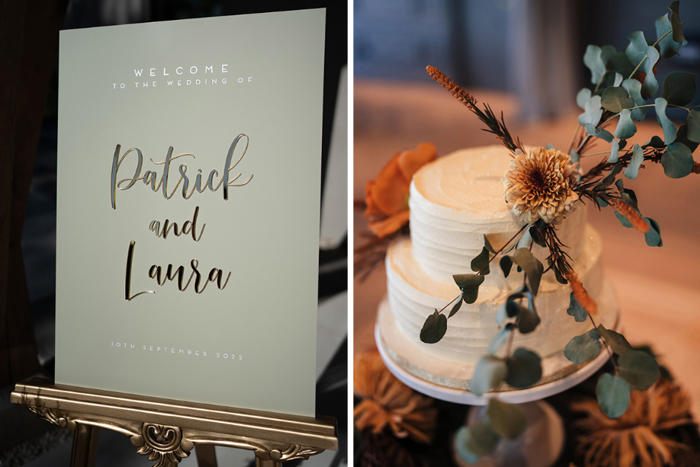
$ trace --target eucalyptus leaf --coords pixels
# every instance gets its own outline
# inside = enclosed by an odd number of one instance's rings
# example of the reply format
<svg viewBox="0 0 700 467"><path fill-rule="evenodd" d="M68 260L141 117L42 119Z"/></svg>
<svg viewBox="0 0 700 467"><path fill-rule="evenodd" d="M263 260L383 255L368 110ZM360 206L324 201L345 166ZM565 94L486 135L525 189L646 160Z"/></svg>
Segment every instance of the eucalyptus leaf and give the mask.
<svg viewBox="0 0 700 467"><path fill-rule="evenodd" d="M697 75L692 73L673 71L668 74L665 79L663 85L663 97L669 104L673 105L684 106L692 102L696 95L697 91L696 79Z"/></svg>
<svg viewBox="0 0 700 467"><path fill-rule="evenodd" d="M634 100L630 97L628 92L623 87L607 87L601 97L601 104L603 108L612 112L617 113L621 112L624 109L628 109L634 106Z"/></svg>
<svg viewBox="0 0 700 467"><path fill-rule="evenodd" d="M541 379L542 373L541 360L539 356L534 352L524 348L518 348L506 359L507 369L507 375L504 380L511 386L515 388L526 388L531 386Z"/></svg>
<svg viewBox="0 0 700 467"><path fill-rule="evenodd" d="M516 405L506 403L496 398L491 398L486 412L489 420L494 429L499 435L512 440L518 438L525 430L527 423L527 419L523 411Z"/></svg>
<svg viewBox="0 0 700 467"><path fill-rule="evenodd" d="M581 364L593 359L598 356L602 347L599 338L599 336L596 329L592 329L587 332L579 336L572 338L567 344L564 349L564 354L572 363Z"/></svg>
<svg viewBox="0 0 700 467"><path fill-rule="evenodd" d="M570 294L570 301L569 306L567 310L567 314L574 317L576 322L584 322L587 318L587 313L583 307L579 303L575 298L572 291Z"/></svg>
<svg viewBox="0 0 700 467"><path fill-rule="evenodd" d="M601 47L601 58L608 72L611 71L608 65L610 61L615 55L617 52L614 46L610 45L606 45Z"/></svg>
<svg viewBox="0 0 700 467"><path fill-rule="evenodd" d="M648 44L642 31L636 31L627 36L630 42L625 50L625 54L629 61L636 67L641 61L645 59Z"/></svg>
<svg viewBox="0 0 700 467"><path fill-rule="evenodd" d="M673 123L666 115L667 101L663 98L655 98L655 108L657 121L663 130L664 136L664 143L668 146L676 140L677 130Z"/></svg>
<svg viewBox="0 0 700 467"><path fill-rule="evenodd" d="M530 310L536 313L538 313L537 312L534 299L535 299L535 295L529 290L528 291L526 287L523 293L527 298L528 300L528 306Z"/></svg>
<svg viewBox="0 0 700 467"><path fill-rule="evenodd" d="M615 209L614 213L617 218L622 225L627 228L633 228L633 226L630 221L616 210Z"/></svg>
<svg viewBox="0 0 700 467"><path fill-rule="evenodd" d="M631 346L623 335L612 330L606 329L602 324L597 326L598 333L602 336L605 341L607 345L609 345L614 353L619 355L628 350L631 350Z"/></svg>
<svg viewBox="0 0 700 467"><path fill-rule="evenodd" d="M511 258L508 256L503 256L500 261L500 266L503 272L504 276L504 277L508 277L509 274L513 263Z"/></svg>
<svg viewBox="0 0 700 467"><path fill-rule="evenodd" d="M579 124L583 125L590 124L595 127L600 121L603 111L601 104L601 96L595 95L589 99L585 106L585 111L578 116L578 120Z"/></svg>
<svg viewBox="0 0 700 467"><path fill-rule="evenodd" d="M668 7L671 11L671 22L673 31L672 35L674 41L679 43L685 45L686 41L682 29L682 23L680 19L679 12L679 5L680 1L676 0Z"/></svg>
<svg viewBox="0 0 700 467"><path fill-rule="evenodd" d="M529 230L531 236L536 245L543 247L546 247L545 240L541 233L540 226L537 225L533 225Z"/></svg>
<svg viewBox="0 0 700 467"><path fill-rule="evenodd" d="M658 51L654 46L649 46L647 49L647 58L643 65L646 76L642 84L642 96L651 97L657 92L659 86L654 73L654 67L658 61L660 56Z"/></svg>
<svg viewBox="0 0 700 467"><path fill-rule="evenodd" d="M514 263L518 264L525 272L527 276L528 288L535 295L537 294L541 278L544 268L541 262L531 253L529 249L523 248L519 248L514 253L512 257Z"/></svg>
<svg viewBox="0 0 700 467"><path fill-rule="evenodd" d="M592 93L590 89L586 88L582 88L577 94L576 99L577 104L580 108L585 110L587 102L590 100Z"/></svg>
<svg viewBox="0 0 700 467"><path fill-rule="evenodd" d="M519 300L513 299L513 296L511 295L506 302L505 307L506 316L510 318L518 316L522 310L527 308L521 305Z"/></svg>
<svg viewBox="0 0 700 467"><path fill-rule="evenodd" d="M687 117L686 121L687 127L687 138L692 141L696 143L700 143L700 109L695 108L690 110Z"/></svg>
<svg viewBox="0 0 700 467"><path fill-rule="evenodd" d="M694 161L690 149L685 145L679 142L674 142L668 146L661 158L661 163L664 169L664 173L671 178L681 178L689 175L692 171L694 165Z"/></svg>
<svg viewBox="0 0 700 467"><path fill-rule="evenodd" d="M611 150L609 158L607 160L608 163L615 163L618 161L619 153L619 141L617 140L613 140L611 146Z"/></svg>
<svg viewBox="0 0 700 467"><path fill-rule="evenodd" d="M508 368L504 360L491 355L487 355L480 358L476 366L472 377L469 384L469 390L476 395L481 396L485 393L497 387L501 382L505 380L508 374Z"/></svg>
<svg viewBox="0 0 700 467"><path fill-rule="evenodd" d="M484 244L485 248L491 253L496 255L496 251L491 244L491 243L488 238L487 235L484 235Z"/></svg>
<svg viewBox="0 0 700 467"><path fill-rule="evenodd" d="M484 246L480 254L471 260L471 267L472 271L476 272L480 272L482 275L486 275L490 273L489 262L490 254L488 249Z"/></svg>
<svg viewBox="0 0 700 467"><path fill-rule="evenodd" d="M499 348L507 341L512 330L514 326L512 323L509 323L501 329L494 337L489 344L487 348L487 353L491 355L495 355Z"/></svg>
<svg viewBox="0 0 700 467"><path fill-rule="evenodd" d="M495 315L496 322L500 325L504 325L503 324L508 317L508 302L501 304Z"/></svg>
<svg viewBox="0 0 700 467"><path fill-rule="evenodd" d="M472 422L467 428L466 439L466 447L469 451L481 456L487 455L495 451L497 447L501 437L490 424L483 421Z"/></svg>
<svg viewBox="0 0 700 467"><path fill-rule="evenodd" d="M630 397L630 386L621 378L605 372L598 380L596 387L596 393L599 406L602 412L610 418L616 418L625 413L629 405Z"/></svg>
<svg viewBox="0 0 700 467"><path fill-rule="evenodd" d="M468 430L466 426L460 426L456 433L455 438L455 444L459 458L464 462L468 464L476 464L479 460L479 456L471 451L467 448L467 438Z"/></svg>
<svg viewBox="0 0 700 467"><path fill-rule="evenodd" d="M620 377L624 379L631 387L637 390L646 390L655 383L659 376L659 368L657 362L649 353L639 350L629 350L620 354L618 360L618 368Z"/></svg>
<svg viewBox="0 0 700 467"><path fill-rule="evenodd" d="M619 87L622 82L624 78L623 77L621 73L615 72L614 76L613 87Z"/></svg>
<svg viewBox="0 0 700 467"><path fill-rule="evenodd" d="M649 231L645 233L645 240L648 246L657 247L664 246L660 234L660 228L657 222L653 219L644 217L650 227Z"/></svg>
<svg viewBox="0 0 700 467"><path fill-rule="evenodd" d="M550 261L550 266L555 274L555 278L559 283L564 285L568 284L568 283L567 279L563 276L559 269Z"/></svg>
<svg viewBox="0 0 700 467"><path fill-rule="evenodd" d="M526 308L520 305L520 301L526 297L525 293L521 291L517 291L508 296L506 301L499 309L496 314L496 320L500 326L506 319L511 318L518 316L521 311L521 309Z"/></svg>
<svg viewBox="0 0 700 467"><path fill-rule="evenodd" d="M637 131L637 129L631 117L631 111L625 107L620 113L618 123L614 132L614 136L620 139L624 139L632 137Z"/></svg>
<svg viewBox="0 0 700 467"><path fill-rule="evenodd" d="M633 190L624 188L623 183L623 179L616 180L616 185L620 192L620 196L623 201L633 207L637 210L639 210L638 205L637 199L636 195Z"/></svg>
<svg viewBox="0 0 700 467"><path fill-rule="evenodd" d="M626 56L624 51L616 52L610 54L610 55L606 63L606 67L609 72L613 71L625 77L629 76L633 72L635 67L629 60Z"/></svg>
<svg viewBox="0 0 700 467"><path fill-rule="evenodd" d="M460 308L463 301L463 293L460 293L460 294L450 312L448 316L448 318L450 318L459 311Z"/></svg>
<svg viewBox="0 0 700 467"><path fill-rule="evenodd" d="M432 344L439 342L445 335L447 328L447 318L436 310L426 319L420 333L420 338L423 343Z"/></svg>
<svg viewBox="0 0 700 467"><path fill-rule="evenodd" d="M531 229L527 228L519 240L517 244L517 249L524 248L529 248L529 247L532 243L532 237L530 233L530 230Z"/></svg>
<svg viewBox="0 0 700 467"><path fill-rule="evenodd" d="M474 303L478 297L479 286L484 282L485 276L474 274L461 274L459 275L454 275L453 278L462 292L463 299L465 303L470 304Z"/></svg>
<svg viewBox="0 0 700 467"><path fill-rule="evenodd" d="M652 137L648 142L641 146L644 148L651 147L652 147L656 149L661 149L666 147L662 139L657 136L652 136Z"/></svg>
<svg viewBox="0 0 700 467"><path fill-rule="evenodd" d="M597 128L593 125L589 123L584 124L584 128L589 135L597 137L609 143L613 141L613 136L610 132L606 130L601 128Z"/></svg>
<svg viewBox="0 0 700 467"><path fill-rule="evenodd" d="M627 168L623 171L623 175L629 179L633 180L637 177L640 167L644 160L643 149L639 145L635 144L633 148L633 153L630 161Z"/></svg>
<svg viewBox="0 0 700 467"><path fill-rule="evenodd" d="M618 163L616 163L613 167L608 175L602 179L600 183L605 186L607 186L611 185L614 181L616 176L621 172L623 168L622 164Z"/></svg>
<svg viewBox="0 0 700 467"><path fill-rule="evenodd" d="M675 142L677 143L681 143L688 147L691 153L695 152L700 143L693 141L688 138L688 128L687 124L683 124L678 127L677 134Z"/></svg>
<svg viewBox="0 0 700 467"><path fill-rule="evenodd" d="M570 152L570 154L571 162L575 164L576 163L580 162L580 156L576 151L576 150L572 148Z"/></svg>
<svg viewBox="0 0 700 467"><path fill-rule="evenodd" d="M606 72L606 66L601 56L602 52L601 47L594 45L588 45L584 54L583 61L586 66L591 72L591 82L594 84L598 84L602 79Z"/></svg>
<svg viewBox="0 0 700 467"><path fill-rule="evenodd" d="M625 79L621 85L624 89L626 89L634 101L635 107L644 106L646 102L641 95L642 84L636 79ZM644 108L631 109L632 119L638 122L643 120L645 118L647 109Z"/></svg>
<svg viewBox="0 0 700 467"><path fill-rule="evenodd" d="M667 14L666 14L656 19L655 24L656 33L658 44L657 44L662 58L669 58L679 53L679 49L681 44L673 40L672 33L660 39L665 34L670 31L672 31L672 26Z"/></svg>
<svg viewBox="0 0 700 467"><path fill-rule="evenodd" d="M518 316L517 323L518 329L521 334L527 334L535 330L540 323L540 319L537 313L530 309L525 307L521 307Z"/></svg>

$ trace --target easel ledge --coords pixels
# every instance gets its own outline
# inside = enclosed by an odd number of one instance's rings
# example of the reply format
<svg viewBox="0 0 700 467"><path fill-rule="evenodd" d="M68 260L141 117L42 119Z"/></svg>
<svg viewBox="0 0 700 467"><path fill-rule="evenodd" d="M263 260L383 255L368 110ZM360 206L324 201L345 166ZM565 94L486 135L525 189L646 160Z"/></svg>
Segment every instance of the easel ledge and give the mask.
<svg viewBox="0 0 700 467"><path fill-rule="evenodd" d="M214 445L254 450L258 467L277 467L283 462L295 459L306 459L327 449L338 450L338 442L335 421L332 417L315 418L162 399L100 390L58 385L47 379L33 378L25 382L18 383L11 395L11 402L23 405L36 414L53 424L75 431L71 467L91 467L95 463L98 429L105 428L127 435L134 446L158 467L175 466L196 446L200 465L216 466L213 448Z"/></svg>

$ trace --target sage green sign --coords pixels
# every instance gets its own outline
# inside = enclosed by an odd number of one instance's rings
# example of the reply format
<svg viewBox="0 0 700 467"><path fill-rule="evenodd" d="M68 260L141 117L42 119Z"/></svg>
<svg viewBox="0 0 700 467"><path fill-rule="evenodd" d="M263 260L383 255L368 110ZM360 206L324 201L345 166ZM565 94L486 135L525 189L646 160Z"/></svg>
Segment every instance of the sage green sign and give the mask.
<svg viewBox="0 0 700 467"><path fill-rule="evenodd" d="M318 244L325 10L319 9L63 31L60 38L58 156L56 383L144 395L314 416Z"/></svg>

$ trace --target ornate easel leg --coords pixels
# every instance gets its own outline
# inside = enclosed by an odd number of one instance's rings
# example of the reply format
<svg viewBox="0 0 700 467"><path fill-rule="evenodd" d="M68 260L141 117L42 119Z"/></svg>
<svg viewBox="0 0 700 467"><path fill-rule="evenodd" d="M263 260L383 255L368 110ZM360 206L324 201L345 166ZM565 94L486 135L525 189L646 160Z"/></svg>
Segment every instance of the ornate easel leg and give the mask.
<svg viewBox="0 0 700 467"><path fill-rule="evenodd" d="M204 444L196 444L195 449L198 467L216 467L218 466L216 458L215 447L214 445Z"/></svg>
<svg viewBox="0 0 700 467"><path fill-rule="evenodd" d="M94 467L96 464L97 451L99 434L99 428L89 425L77 424L75 429L71 459L71 467Z"/></svg>
<svg viewBox="0 0 700 467"><path fill-rule="evenodd" d="M280 467L283 465L279 462L277 462L271 459L263 460L256 456L256 467Z"/></svg>

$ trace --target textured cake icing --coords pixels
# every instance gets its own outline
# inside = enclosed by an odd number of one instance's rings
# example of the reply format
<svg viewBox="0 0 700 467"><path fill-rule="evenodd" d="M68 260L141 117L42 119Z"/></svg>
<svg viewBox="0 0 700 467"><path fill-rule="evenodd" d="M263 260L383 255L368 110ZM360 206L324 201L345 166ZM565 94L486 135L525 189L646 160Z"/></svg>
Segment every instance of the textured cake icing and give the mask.
<svg viewBox="0 0 700 467"><path fill-rule="evenodd" d="M420 342L419 335L426 318L436 309L441 309L460 293L452 275L472 272L470 266L471 260L480 253L484 245L483 235L487 233L496 249L514 236L522 226L503 198L504 186L502 180L511 160L509 152L501 145L457 151L425 166L413 177L409 200L411 236L391 245L386 258L389 302L396 326L415 347L435 358L464 365L472 365L486 353L486 348L499 329L494 316L506 299L523 282L523 275L513 270L508 278L504 277L497 260L491 263L491 272L480 287L477 302L471 305L463 304L461 310L450 319L445 337L435 345ZM591 329L590 322L576 322L568 313L570 288L555 281L552 271L543 276L536 302L541 323L534 332L524 335L516 333L513 346L531 348L544 357L560 352L570 339ZM603 277L601 259L602 245L597 233L586 221L585 207L579 202L577 207L557 228L557 233L573 260L572 264L593 300L602 299ZM547 251L535 245L532 251L546 266ZM601 316L597 319L608 327L614 324L615 316Z"/></svg>

